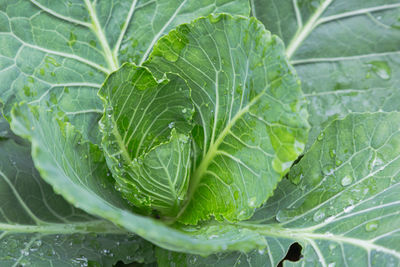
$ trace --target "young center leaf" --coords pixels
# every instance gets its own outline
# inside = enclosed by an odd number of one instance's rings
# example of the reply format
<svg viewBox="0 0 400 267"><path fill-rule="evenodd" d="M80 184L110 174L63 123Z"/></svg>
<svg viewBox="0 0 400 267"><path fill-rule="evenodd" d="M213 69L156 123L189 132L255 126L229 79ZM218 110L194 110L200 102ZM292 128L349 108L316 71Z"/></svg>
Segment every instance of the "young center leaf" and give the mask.
<svg viewBox="0 0 400 267"><path fill-rule="evenodd" d="M14 132L19 135L28 139L32 142L32 153L35 166L40 173L41 177L69 202L87 212L105 219L134 233L163 248L177 251L207 255L224 250L242 250L247 251L251 249L265 246L264 238L255 232L232 224L212 224L199 227L192 227L176 229L159 220L136 214L128 203L114 187L114 180L110 176L101 150L96 146L84 140L79 132L69 123L57 117L54 107L33 107L23 103L13 108L11 125Z"/></svg>
<svg viewBox="0 0 400 267"><path fill-rule="evenodd" d="M176 215L186 194L190 176L191 148L189 132L192 130L191 119L193 112L193 107L190 97L190 90L183 79L174 75L168 75L169 79L158 83L147 69L130 64L125 64L121 69L109 76L98 94L103 98L106 111L101 121L103 134L102 144L105 152L108 164L117 182L117 188L129 201L147 213L154 209L165 215L172 216Z"/></svg>
<svg viewBox="0 0 400 267"><path fill-rule="evenodd" d="M286 61L284 47L279 38L272 36L257 20L220 14L199 19L189 24L181 25L159 41L149 59L145 64L159 77L168 72L176 73L186 80L192 91L192 99L196 109L195 118L196 124L192 135L194 142L194 159L187 200L178 217L181 222L194 224L213 215L217 218L223 217L232 221L247 219L272 193L278 182L304 148L308 131L307 117L299 81L291 66Z"/></svg>

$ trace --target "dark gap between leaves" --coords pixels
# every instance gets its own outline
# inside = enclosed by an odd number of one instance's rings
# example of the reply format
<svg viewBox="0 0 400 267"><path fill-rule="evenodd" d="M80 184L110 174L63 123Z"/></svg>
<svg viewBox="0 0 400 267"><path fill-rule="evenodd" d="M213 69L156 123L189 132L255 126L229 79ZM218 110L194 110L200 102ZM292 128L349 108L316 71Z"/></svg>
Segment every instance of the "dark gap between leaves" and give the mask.
<svg viewBox="0 0 400 267"><path fill-rule="evenodd" d="M278 267L283 267L283 262L286 260L294 262L299 261L302 257L301 250L302 252L302 246L298 243L296 242L291 245L285 257L285 258L282 259L277 266Z"/></svg>

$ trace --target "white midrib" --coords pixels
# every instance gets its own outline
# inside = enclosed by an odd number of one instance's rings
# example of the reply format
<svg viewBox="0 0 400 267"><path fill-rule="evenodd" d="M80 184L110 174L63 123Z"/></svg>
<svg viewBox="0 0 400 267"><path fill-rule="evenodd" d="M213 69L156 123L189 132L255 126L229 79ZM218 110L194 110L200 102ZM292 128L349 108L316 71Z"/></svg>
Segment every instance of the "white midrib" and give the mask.
<svg viewBox="0 0 400 267"><path fill-rule="evenodd" d="M90 1L91 0L85 0L85 3L90 16L92 21L91 27L90 27L100 42L101 46L103 50L105 59L111 70L112 71L116 71L119 67L118 60L114 55L111 50L102 28L98 19L98 17L94 7Z"/></svg>
<svg viewBox="0 0 400 267"><path fill-rule="evenodd" d="M172 22L176 17L184 5L186 4L187 0L184 0L178 7L175 11L174 13L161 29L158 32L153 38L150 44L147 49L143 55L141 61L140 59L139 65L142 65L144 61L145 61L153 48L155 44L166 29Z"/></svg>
<svg viewBox="0 0 400 267"><path fill-rule="evenodd" d="M39 225L14 224L4 223L0 223L0 231L3 231L9 234L12 233L30 233L53 234L63 234L86 233L90 233L94 232L99 233L126 234L126 231L120 229L102 220L87 222L75 223L46 223Z"/></svg>
<svg viewBox="0 0 400 267"><path fill-rule="evenodd" d="M316 25L318 21L318 20L322 14L326 9L333 1L334 0L325 0L316 10L315 12L310 18L304 26L300 28L296 34L287 47L286 52L288 58L290 59L298 48L302 43L308 36L312 31Z"/></svg>
<svg viewBox="0 0 400 267"><path fill-rule="evenodd" d="M183 214L191 200L203 176L206 172L210 163L211 163L213 159L218 153L218 148L225 138L229 133L231 129L238 119L239 120L250 108L250 107L254 105L264 94L267 91L268 87L263 90L248 103L244 108L239 111L225 127L218 137L215 142L211 144L206 154L192 176L188 191L185 205L181 209L176 218L178 218Z"/></svg>
<svg viewBox="0 0 400 267"><path fill-rule="evenodd" d="M388 254L400 259L400 252L382 246L374 243L370 240L359 239L330 233L315 233L311 232L308 228L302 229L301 228L295 229L284 228L271 226L259 225L259 226L248 223L233 223L233 225L240 225L252 229L257 232L263 235L272 237L281 238L287 238L299 240L303 240L305 242L310 242L310 240L318 240L331 241L339 243L344 243L356 246L365 249L368 253L374 250Z"/></svg>

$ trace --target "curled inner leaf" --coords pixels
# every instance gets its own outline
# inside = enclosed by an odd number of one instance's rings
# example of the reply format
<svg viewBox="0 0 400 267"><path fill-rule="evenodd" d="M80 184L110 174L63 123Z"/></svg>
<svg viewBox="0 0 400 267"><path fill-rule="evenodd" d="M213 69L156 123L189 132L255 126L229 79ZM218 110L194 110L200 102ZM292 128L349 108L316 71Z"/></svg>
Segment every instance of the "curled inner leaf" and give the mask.
<svg viewBox="0 0 400 267"><path fill-rule="evenodd" d="M148 213L153 209L158 211L162 214L172 216L179 211L180 203L184 198L187 190L190 171L189 167L191 151L189 139L189 133L192 129L191 120L193 108L190 98L190 92L185 82L180 77L173 75L168 76L169 80L157 82L147 69L130 64L125 64L120 70L109 77L99 93L103 100L106 108L106 112L101 121L101 126L104 136L102 142L105 151L108 164L116 180L116 188L127 199L143 212Z"/></svg>

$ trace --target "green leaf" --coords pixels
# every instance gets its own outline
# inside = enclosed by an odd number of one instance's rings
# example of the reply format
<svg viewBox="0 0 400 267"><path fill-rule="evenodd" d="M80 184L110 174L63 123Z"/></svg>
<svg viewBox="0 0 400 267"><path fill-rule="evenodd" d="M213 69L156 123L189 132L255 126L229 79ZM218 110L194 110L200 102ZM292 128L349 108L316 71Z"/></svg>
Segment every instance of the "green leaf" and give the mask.
<svg viewBox="0 0 400 267"><path fill-rule="evenodd" d="M199 227L181 227L177 229L167 225L155 219L138 215L132 212L132 208L114 187L114 181L109 175L102 151L96 146L82 140L82 136L71 124L67 123L56 117L53 109L38 106L32 107L26 104L20 104L13 109L11 126L14 132L21 136L29 139L32 143L32 153L35 166L40 172L41 177L69 202L89 213L106 219L144 238L161 247L177 251L207 255L216 252L224 250L236 250L247 251L251 249L265 246L264 238L254 231L248 230L235 225L219 223L210 223Z"/></svg>
<svg viewBox="0 0 400 267"><path fill-rule="evenodd" d="M282 184L277 194L266 206L254 220L271 221L271 214L276 214L276 218L284 228L293 228L293 238L302 243L304 259L298 264L306 264L318 262L322 267L334 263L338 266L350 265L377 266L400 265L400 236L398 235L400 219L399 213L400 197L400 178L399 174L400 158L400 113L350 114L343 120L335 120L292 170L289 175L290 180L298 185Z"/></svg>
<svg viewBox="0 0 400 267"><path fill-rule="evenodd" d="M30 146L17 143L20 139L15 140L4 119L2 117L0 127L2 133L8 132L8 138L0 140L0 229L0 261L3 266L84 266L89 264L93 266L110 266L120 260L127 262L137 261L142 262L150 262L154 259L152 245L140 238L118 228L106 221L92 216L70 205L60 196L55 194L49 185L43 181L34 166L30 154Z"/></svg>
<svg viewBox="0 0 400 267"><path fill-rule="evenodd" d="M281 238L266 238L268 245L266 249L264 248L247 252L224 252L211 255L207 257L203 257L198 255L181 253L165 250L160 248L156 248L155 253L159 267L165 267L180 266L184 267L205 266L231 266L250 267L254 266L271 267L279 266L278 264L285 256L292 240Z"/></svg>
<svg viewBox="0 0 400 267"><path fill-rule="evenodd" d="M252 13L266 25L267 29L283 38L287 46L287 54L302 80L302 88L308 101L309 121L312 127L310 133L307 149L311 146L325 125L337 117L341 118L352 112L399 111L398 104L400 100L399 90L400 64L400 52L399 45L400 39L399 20L400 4L398 0L371 0L367 1L361 0L350 1L342 0L307 1L291 0L280 1L272 0L252 0Z"/></svg>
<svg viewBox="0 0 400 267"><path fill-rule="evenodd" d="M75 2L68 1L22 0L0 0L0 43L2 47L0 54L0 97L4 102L5 113L7 117L14 104L24 100L32 104L56 102L74 125L91 141L99 143L99 131L94 130L103 111L102 104L96 94L106 76L120 66L123 62L131 61L141 64L146 58L158 39L178 24L190 21L197 17L215 12L225 12L243 15L249 15L249 5L248 1L212 0L201 1L193 0L169 0L155 1L133 0L98 1L87 0Z"/></svg>
<svg viewBox="0 0 400 267"><path fill-rule="evenodd" d="M172 261L171 266L175 263L181 266L221 266L223 262L230 266L234 262L241 266L277 266L278 262L283 258L290 243L299 242L302 246L302 260L287 265L292 266L398 266L400 262L399 208L400 204L400 177L399 173L400 159L400 113L395 112L391 113L379 112L381 113L352 114L343 119L332 122L301 160L291 169L289 176L291 183L287 178L281 181L274 194L262 208L258 210L250 221L238 223L242 228L254 231L265 236L267 245L265 250L242 253L221 253L205 258L194 255L179 254L158 249L156 253L161 266L167 257Z"/></svg>
<svg viewBox="0 0 400 267"><path fill-rule="evenodd" d="M130 64L126 64L119 70L108 77L99 93L103 100L106 111L101 121L102 125L103 137L102 145L106 154L108 164L118 185L117 189L131 202L137 207L141 208L149 213L153 209L158 210L164 215L174 217L178 212L182 201L186 195L190 174L191 152L189 136L192 127L190 122L193 112L193 107L190 97L190 91L185 82L177 76L169 75L169 80L158 83L147 69Z"/></svg>
<svg viewBox="0 0 400 267"><path fill-rule="evenodd" d="M302 95L297 77L285 58L283 43L275 36L271 36L257 20L240 17L233 17L222 14L199 19L189 24L181 25L160 40L146 65L159 77L168 72L176 73L186 80L192 90L192 96L196 112L195 120L198 124L193 133L196 150L195 166L192 173L186 205L179 214L179 220L186 223L195 224L200 220L208 219L212 215L219 219L223 217L231 221L247 219L251 217L255 209L265 202L281 178L302 151L305 145L308 127L306 120L307 116Z"/></svg>

